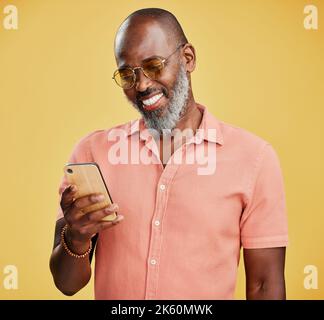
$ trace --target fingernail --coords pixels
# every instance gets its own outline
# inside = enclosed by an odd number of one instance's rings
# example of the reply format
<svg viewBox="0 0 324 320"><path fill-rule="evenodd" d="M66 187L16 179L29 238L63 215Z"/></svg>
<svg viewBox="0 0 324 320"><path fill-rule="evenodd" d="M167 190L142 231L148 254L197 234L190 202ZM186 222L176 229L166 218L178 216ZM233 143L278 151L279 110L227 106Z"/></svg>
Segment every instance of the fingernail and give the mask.
<svg viewBox="0 0 324 320"><path fill-rule="evenodd" d="M109 213L113 212L113 211L118 209L118 206L113 204L114 205L108 206L110 207L105 208L105 212L111 212Z"/></svg>
<svg viewBox="0 0 324 320"><path fill-rule="evenodd" d="M120 215L118 215L116 219L111 223L116 224L117 224L124 219L124 217Z"/></svg>
<svg viewBox="0 0 324 320"><path fill-rule="evenodd" d="M95 195L91 197L91 200L94 202L99 202L104 200L106 198L102 195Z"/></svg>

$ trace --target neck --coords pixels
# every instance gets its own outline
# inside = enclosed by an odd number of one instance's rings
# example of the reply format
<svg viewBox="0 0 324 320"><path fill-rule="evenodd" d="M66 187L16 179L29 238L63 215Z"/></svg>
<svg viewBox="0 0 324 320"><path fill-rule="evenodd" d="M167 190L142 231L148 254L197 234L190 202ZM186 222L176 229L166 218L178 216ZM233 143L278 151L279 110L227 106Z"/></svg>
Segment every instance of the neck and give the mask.
<svg viewBox="0 0 324 320"><path fill-rule="evenodd" d="M202 113L201 112L198 108L196 103L193 97L192 93L191 93L188 100L186 112L185 113L181 118L177 124L176 128L182 130L186 129L190 129L196 132L201 122L202 117Z"/></svg>
<svg viewBox="0 0 324 320"><path fill-rule="evenodd" d="M190 129L195 134L197 129L200 125L202 118L202 112L198 108L195 102L191 93L189 97L185 114L181 118L176 125L176 129L182 131L186 129ZM175 136L171 135L171 141L165 141L165 137L161 135L159 141L160 139L160 153L162 158L163 166L165 166L169 158L174 152L177 149L184 143L186 142L188 132L185 132L185 135L180 134ZM171 144L171 150L170 147L170 142Z"/></svg>

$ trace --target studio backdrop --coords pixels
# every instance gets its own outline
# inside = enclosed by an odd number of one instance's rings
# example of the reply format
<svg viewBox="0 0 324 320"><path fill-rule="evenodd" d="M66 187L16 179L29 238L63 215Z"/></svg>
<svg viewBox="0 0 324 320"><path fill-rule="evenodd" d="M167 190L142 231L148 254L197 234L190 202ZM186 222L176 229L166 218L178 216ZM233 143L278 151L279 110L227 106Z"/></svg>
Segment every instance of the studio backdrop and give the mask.
<svg viewBox="0 0 324 320"><path fill-rule="evenodd" d="M140 117L111 78L116 67L113 50L115 32L125 17L137 9L148 7L164 8L175 14L196 50L197 66L192 75L192 84L196 101L203 104L219 119L250 131L271 143L279 157L284 178L288 214L289 234L285 273L288 299L324 299L324 220L323 201L324 179L323 163L324 41L324 3L320 0L239 0L162 1L48 0L0 0L0 111L1 166L0 299L93 299L93 280L74 297L66 297L55 288L49 268L49 259L52 249L58 202L58 187L63 174L63 168L76 142L91 131L111 127ZM245 281L243 262L241 258L235 298L245 300Z"/></svg>

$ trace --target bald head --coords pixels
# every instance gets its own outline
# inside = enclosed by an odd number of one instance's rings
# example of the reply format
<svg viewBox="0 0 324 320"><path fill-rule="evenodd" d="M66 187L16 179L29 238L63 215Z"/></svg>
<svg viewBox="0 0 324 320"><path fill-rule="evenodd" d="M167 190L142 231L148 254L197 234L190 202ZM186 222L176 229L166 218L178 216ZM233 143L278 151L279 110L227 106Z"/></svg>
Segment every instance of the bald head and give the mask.
<svg viewBox="0 0 324 320"><path fill-rule="evenodd" d="M180 44L189 42L188 41L181 26L175 16L170 12L166 10L158 8L146 8L135 11L126 18L118 29L115 40L115 52L116 58L123 55L130 47L139 45L140 40L149 37L153 37L155 41L165 41L170 47L174 47ZM155 30L151 30L154 26Z"/></svg>

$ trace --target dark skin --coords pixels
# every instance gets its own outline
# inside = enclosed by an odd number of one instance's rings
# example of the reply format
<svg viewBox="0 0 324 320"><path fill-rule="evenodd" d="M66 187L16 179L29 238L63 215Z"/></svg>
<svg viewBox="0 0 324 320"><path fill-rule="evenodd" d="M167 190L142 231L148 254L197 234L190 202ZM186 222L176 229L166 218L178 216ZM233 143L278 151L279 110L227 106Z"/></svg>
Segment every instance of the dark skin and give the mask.
<svg viewBox="0 0 324 320"><path fill-rule="evenodd" d="M59 220L56 225L54 247L50 263L51 269L56 286L66 295L73 295L87 284L91 276L91 270L90 259L76 259L66 254L60 243L60 232L65 223L69 224L66 240L71 250L77 253L83 253L88 249L90 240L95 232L114 226L113 222L100 222L100 218L108 213L96 212L89 221L82 221L79 210L81 206L85 206L91 202L90 198L82 199L83 203L75 204L71 207L72 191L68 189L62 195L62 202L66 209L65 219ZM115 54L117 66L127 65L132 67L139 66L143 60L152 56L166 57L175 49L178 44L167 36L166 28L151 19L141 17L140 23L135 19L131 20L129 26L116 35ZM252 300L263 299L286 299L284 274L285 256L285 248L267 248L265 249L243 249L246 278L246 298ZM180 62L184 65L190 84L190 88L187 112L180 120L176 126L181 130L189 128L195 131L199 127L202 116L196 105L191 88L190 74L194 71L196 63L195 49L191 44L187 44L172 57L158 80L150 80L143 74L141 70L137 70L137 84L131 89L123 90L129 100L135 102L139 92L145 92L149 87L161 91L163 87L170 92L176 80ZM161 100L162 108L166 108L170 98L165 96ZM163 149L160 148L161 163L163 160ZM171 154L176 148L173 140ZM117 210L110 208L112 212Z"/></svg>
<svg viewBox="0 0 324 320"><path fill-rule="evenodd" d="M175 43L174 39L169 39L164 28L149 18L144 23L141 17L141 23L136 23L135 18L132 22L132 26L125 31L117 35L115 45L115 55L118 68L122 66L129 66L131 67L140 66L144 59L156 56L165 57L169 56L180 43ZM135 102L139 92L145 92L149 87L159 91L165 88L169 93L174 86L179 70L179 64L182 63L185 67L191 88L190 73L194 71L196 65L195 50L191 44L187 44L169 59L165 71L161 75L159 79L154 81L146 77L143 72L138 70L137 75L137 81L135 85L132 89L124 90L124 93L130 101ZM192 91L190 88L187 111L177 124L176 128L183 130L189 128L194 131L198 128L201 121L202 115L195 103ZM160 136L160 157L164 168L169 157L163 151L163 147L169 150L167 143ZM180 141L175 141L171 136L171 155L184 142L185 138ZM170 101L170 97L163 96L161 100L162 108L166 109L167 105ZM140 99L147 99L153 95L148 95L147 97L144 96Z"/></svg>
<svg viewBox="0 0 324 320"><path fill-rule="evenodd" d="M246 298L249 300L285 300L286 296L284 271L285 261L285 247L278 247L276 248L250 249L244 249L243 252L245 269L246 279Z"/></svg>
<svg viewBox="0 0 324 320"><path fill-rule="evenodd" d="M50 267L56 287L63 293L69 296L73 295L85 286L89 282L91 275L91 257L93 252L88 256L78 259L71 256L66 252L60 241L61 231L64 225L67 224L68 228L65 236L66 242L71 251L77 254L82 254L88 250L90 242L95 234L108 228L115 227L123 219L123 215L118 215L114 221L101 221L101 219L115 211L118 212L118 204L116 208L112 205L107 206L103 209L83 214L81 210L85 209L94 203L102 201L96 197L101 194L92 194L77 198L76 187L74 186L75 190L69 186L62 192L61 204L64 214L64 218L60 219L56 222L55 235L53 250L50 259Z"/></svg>

